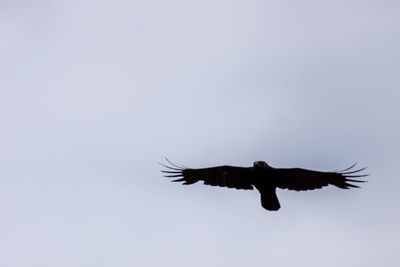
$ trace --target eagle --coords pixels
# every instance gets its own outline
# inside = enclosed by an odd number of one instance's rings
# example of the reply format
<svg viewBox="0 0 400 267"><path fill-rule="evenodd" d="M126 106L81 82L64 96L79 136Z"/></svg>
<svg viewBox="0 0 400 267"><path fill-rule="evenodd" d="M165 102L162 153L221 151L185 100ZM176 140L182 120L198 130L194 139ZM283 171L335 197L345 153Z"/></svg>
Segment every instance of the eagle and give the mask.
<svg viewBox="0 0 400 267"><path fill-rule="evenodd" d="M368 176L369 175L360 173L367 168L354 169L356 163L348 168L338 171L327 172L297 168L275 168L263 161L255 161L251 167L243 167L226 165L213 167L193 169L182 166L176 165L166 158L168 165L160 164L167 169L161 171L165 177L172 178L178 178L171 181L174 182L181 182L185 185L189 185L201 181L206 185L248 190L257 189L261 196L261 206L265 209L271 211L277 211L281 208L276 192L276 188L300 191L319 189L329 185L333 185L341 189L360 188L353 183L362 183L367 181L355 179Z"/></svg>

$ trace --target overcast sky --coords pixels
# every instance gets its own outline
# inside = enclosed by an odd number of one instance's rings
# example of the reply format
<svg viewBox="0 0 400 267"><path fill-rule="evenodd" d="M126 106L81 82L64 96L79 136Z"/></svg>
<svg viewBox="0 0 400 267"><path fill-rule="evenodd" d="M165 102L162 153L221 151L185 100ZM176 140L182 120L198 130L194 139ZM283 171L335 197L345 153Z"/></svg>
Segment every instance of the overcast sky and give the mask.
<svg viewBox="0 0 400 267"><path fill-rule="evenodd" d="M205 0L137 1L52 0L32 1L0 1L0 265L6 267L39 267L218 266L328 266L399 266L400 184L398 172L400 156L400 72L400 3L392 0L367 1L260 1ZM347 167L357 161L361 167L368 166L369 182L360 189L346 191L331 187L311 192L277 191L282 207L278 212L268 212L261 207L258 192L209 187L199 184L184 186L170 182L159 173L164 157L193 168L226 164L248 166L257 160L264 160L274 167L300 167L328 171Z"/></svg>

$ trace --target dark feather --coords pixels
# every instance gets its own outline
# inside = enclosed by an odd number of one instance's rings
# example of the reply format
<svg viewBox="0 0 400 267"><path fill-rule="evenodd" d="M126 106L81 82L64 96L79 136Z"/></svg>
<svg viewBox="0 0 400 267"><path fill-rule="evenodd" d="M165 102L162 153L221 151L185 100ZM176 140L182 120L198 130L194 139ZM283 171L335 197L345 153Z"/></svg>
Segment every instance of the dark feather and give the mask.
<svg viewBox="0 0 400 267"><path fill-rule="evenodd" d="M176 182L182 182L186 185L195 183L199 181L203 181L205 185L225 187L239 189L243 189L252 190L253 188L251 181L252 173L252 168L241 167L231 166L222 166L207 168L196 169L186 168L177 168L180 167L176 165L170 166L159 163L163 166L169 169L169 170L161 172L168 174L164 177L184 177L182 178L171 181ZM168 161L171 165L173 164L169 161Z"/></svg>
<svg viewBox="0 0 400 267"><path fill-rule="evenodd" d="M302 191L302 190L313 190L313 189L318 189L329 185L334 185L335 186L343 189L358 188L359 186L350 183L350 182L354 183L361 183L366 181L350 179L349 178L367 177L368 175L365 174L357 174L358 173L366 169L366 168L358 169L358 170L348 171L355 166L355 164L349 168L339 172L322 172L322 171L314 171L314 170L301 169L301 168L292 168L292 169L275 169L276 177L277 177L277 187L283 189ZM350 174L357 174L357 175L350 175ZM348 171L348 172L343 172L343 171Z"/></svg>

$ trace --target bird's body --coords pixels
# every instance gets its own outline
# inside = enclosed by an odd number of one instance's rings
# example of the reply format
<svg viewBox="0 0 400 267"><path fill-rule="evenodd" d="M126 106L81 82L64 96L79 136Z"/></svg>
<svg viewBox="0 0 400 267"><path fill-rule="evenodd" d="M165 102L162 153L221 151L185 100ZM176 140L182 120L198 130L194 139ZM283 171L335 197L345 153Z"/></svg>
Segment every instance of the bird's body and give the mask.
<svg viewBox="0 0 400 267"><path fill-rule="evenodd" d="M349 168L336 172L325 172L296 168L276 168L269 166L265 161L255 161L252 167L245 167L231 166L227 165L207 168L195 169L188 168L176 165L167 160L172 166L162 165L168 169L161 172L166 173L166 177L178 178L173 182L182 182L186 185L195 183L199 181L203 181L205 185L218 186L238 189L251 190L255 188L260 192L262 207L268 210L277 210L281 207L276 194L276 188L300 191L318 189L330 185L343 189L355 188L359 187L349 182L357 183L365 181L355 180L351 178L364 177L368 175L358 173L366 168L352 170L355 164Z"/></svg>

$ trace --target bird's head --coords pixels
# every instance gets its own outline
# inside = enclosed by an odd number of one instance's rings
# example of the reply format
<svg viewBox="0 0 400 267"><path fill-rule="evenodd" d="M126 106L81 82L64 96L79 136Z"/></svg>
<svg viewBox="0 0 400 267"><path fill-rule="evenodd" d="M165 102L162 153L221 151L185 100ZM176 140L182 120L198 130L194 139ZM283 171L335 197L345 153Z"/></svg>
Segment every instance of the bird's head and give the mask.
<svg viewBox="0 0 400 267"><path fill-rule="evenodd" d="M253 163L253 167L256 168L261 168L265 169L265 168L269 169L273 167L269 166L266 162L262 161L256 161Z"/></svg>

